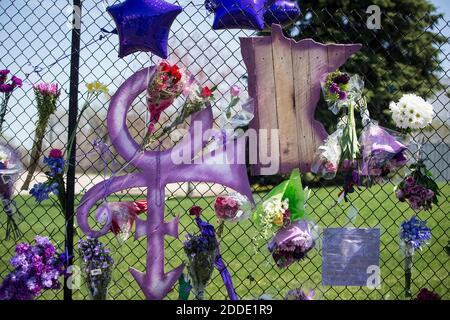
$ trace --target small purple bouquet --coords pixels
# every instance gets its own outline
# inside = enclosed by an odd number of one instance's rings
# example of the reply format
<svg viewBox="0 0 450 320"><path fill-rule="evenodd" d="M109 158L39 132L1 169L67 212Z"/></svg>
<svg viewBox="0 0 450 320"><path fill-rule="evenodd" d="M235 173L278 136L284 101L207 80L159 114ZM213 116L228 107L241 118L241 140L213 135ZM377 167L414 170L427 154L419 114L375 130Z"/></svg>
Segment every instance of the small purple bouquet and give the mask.
<svg viewBox="0 0 450 320"><path fill-rule="evenodd" d="M65 196L65 183L64 179L65 161L63 156L63 152L59 149L52 149L50 152L48 157L44 157L44 163L48 167L48 171L46 171L47 180L44 182L35 184L29 192L35 199L39 203L45 200L49 199L49 195L52 193L58 197L59 204L62 212L65 212L66 197Z"/></svg>
<svg viewBox="0 0 450 320"><path fill-rule="evenodd" d="M92 300L106 300L107 296L108 286L111 280L112 268L114 261L111 256L109 249L97 239L88 238L86 241L80 239L78 243L78 251L82 264L82 273L85 279L89 294Z"/></svg>
<svg viewBox="0 0 450 320"><path fill-rule="evenodd" d="M40 295L44 290L61 289L60 276L65 275L65 262L66 260L65 253L58 255L55 246L51 243L47 237L35 236L35 245L24 243L18 244L15 249L16 255L9 260L14 270L4 280L0 287L0 300L31 300Z"/></svg>
<svg viewBox="0 0 450 320"><path fill-rule="evenodd" d="M399 141L392 135L375 123L371 123L365 127L360 138L362 149L362 162L361 175L376 180L379 178L389 177L399 169L406 164L407 160L405 153L407 147Z"/></svg>
<svg viewBox="0 0 450 320"><path fill-rule="evenodd" d="M306 220L302 220L300 221L295 221L279 230L269 244L268 249L277 265L280 268L285 268L295 262L305 258L308 252L314 247L315 243L310 226Z"/></svg>
<svg viewBox="0 0 450 320"><path fill-rule="evenodd" d="M206 230L198 234L190 234L186 235L186 240L183 244L184 250L188 258L188 272L191 285L196 299L200 300L204 300L204 291L212 275L215 265L216 252L218 248L218 244L213 230ZM195 206L190 209L190 214L199 218L201 211L200 207Z"/></svg>
<svg viewBox="0 0 450 320"><path fill-rule="evenodd" d="M8 110L8 103L13 91L17 88L22 87L22 80L16 76L12 76L9 83L7 83L8 77L10 70L6 69L2 69L4 70L0 70L0 93L2 93L2 99L0 105L0 133L1 133L5 117Z"/></svg>
<svg viewBox="0 0 450 320"><path fill-rule="evenodd" d="M195 216L195 222L200 230L200 234L187 234L186 240L183 244L184 250L188 258L188 273L190 282L196 299L200 300L204 300L204 291L208 282L211 278L214 268L217 268L224 282L230 300L239 300L235 291L231 276L221 256L219 243L217 240L214 227L200 218L202 208L198 206L193 206L189 211L190 215Z"/></svg>
<svg viewBox="0 0 450 320"><path fill-rule="evenodd" d="M322 77L321 86L322 84L322 91L325 99L328 104L330 109L334 114L338 114L342 107L347 107L351 104L357 103L361 97L364 86L363 80L357 75L351 75L337 70L337 71L326 74Z"/></svg>
<svg viewBox="0 0 450 320"><path fill-rule="evenodd" d="M426 167L422 160L419 161L410 165L409 167L412 171L396 188L395 195L402 202L408 201L412 209L416 211L425 210L430 210L433 204L438 204L439 188L437 184L432 178L432 174Z"/></svg>
<svg viewBox="0 0 450 320"><path fill-rule="evenodd" d="M426 222L419 220L415 215L408 221L402 222L400 229L400 241L401 239L400 247L405 256L405 261L404 265L405 273L405 292L407 296L411 296L411 291L410 287L411 283L411 277L413 261L413 256L416 250L421 249L431 238L431 229L426 226Z"/></svg>
<svg viewBox="0 0 450 320"><path fill-rule="evenodd" d="M34 84L33 87L37 104L38 118L36 125L35 135L31 156L30 163L28 167L28 173L25 181L21 189L24 190L28 190L30 184L38 164L38 162L42 152L42 145L50 117L55 113L57 107L57 103L60 92L57 84L46 83Z"/></svg>
<svg viewBox="0 0 450 320"><path fill-rule="evenodd" d="M7 217L6 237L7 241L11 235L16 239L17 239L22 235L17 225L16 217L20 219L23 218L20 213L13 198L14 186L20 175L23 169L19 154L7 145L0 144L0 199Z"/></svg>

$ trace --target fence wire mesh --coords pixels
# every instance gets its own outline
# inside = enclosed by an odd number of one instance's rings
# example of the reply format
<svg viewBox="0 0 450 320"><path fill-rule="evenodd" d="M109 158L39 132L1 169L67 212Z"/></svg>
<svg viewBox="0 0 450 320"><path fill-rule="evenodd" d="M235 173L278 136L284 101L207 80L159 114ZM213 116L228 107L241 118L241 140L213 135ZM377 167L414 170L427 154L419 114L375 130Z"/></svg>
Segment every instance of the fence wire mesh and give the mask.
<svg viewBox="0 0 450 320"><path fill-rule="evenodd" d="M425 151L428 165L441 187L440 205L429 212L419 212L419 218L427 220L434 238L426 249L416 254L413 274L412 291L416 293L424 287L434 290L448 300L450 284L448 256L445 249L448 244L449 218L449 125L448 114L450 82L448 78L450 22L441 17L435 22L426 17L383 15L382 30L370 31L361 23L367 19L366 10L343 12L326 9L303 10L302 20L286 28L286 35L298 39L310 36L319 42L362 43L364 50L354 58L357 62L347 71L358 73L365 79L367 88L382 91L394 99L400 91L421 92L437 109L436 124L431 134L426 134ZM403 257L399 249L399 224L413 214L407 205L396 200L391 181L352 194L352 201L339 207L335 205L340 186L322 182L312 183L308 209L313 220L321 227L351 226L356 227L377 227L381 229L380 265L381 269L381 287L373 290L363 287L321 287L321 251L315 249L308 259L283 270L276 269L268 252L252 245L256 230L250 221L226 224L221 242L222 255L231 273L237 293L242 299L252 299L265 293L279 299L289 290L300 286L317 288L322 299L403 299L404 286ZM37 114L31 84L42 81L58 83L62 89L57 112L51 119L44 143L46 153L52 148L64 148L67 143L68 106L72 7L69 1L19 1L1 0L0 5L0 29L1 67L26 75L25 85L12 96L0 139L20 151L24 164L28 164ZM181 3L184 9L172 25L169 41L169 61L184 66L203 84L218 85L218 99L213 107L216 121L220 116L220 105L228 102L226 93L233 84L247 89L245 66L240 52L239 37L255 36L257 32L244 30L212 30L212 16L201 4ZM81 105L88 94L84 84L98 80L106 85L112 94L133 72L157 63L161 59L148 53L136 53L121 59L117 58L118 36L102 31L116 28L104 7L119 1L87 1L83 3L81 22L80 90L78 97ZM109 144L106 124L107 98L96 101L84 114L77 133L76 205L85 191L110 176L114 163L109 161L108 173L103 171L104 164L93 148L93 141L98 138ZM372 68L370 59L388 60L403 56L407 60L414 42L398 22L421 24L425 40L432 43L439 54L428 57L434 61L424 61L441 85L438 90L432 90L428 78L410 83L400 83ZM129 238L121 243L111 234L100 239L112 249L116 262L109 290L109 299L144 299L143 294L128 270L130 266L144 272L146 266L146 240ZM204 216L217 227L217 223L212 205L216 196L231 191L221 185L198 183L176 183L166 187L166 220L180 215L180 238L196 229L186 211L194 204L206 208ZM23 234L22 241L31 241L36 234L48 235L64 250L65 218L56 205L56 197L39 205L25 191L14 197L25 219L19 224ZM147 114L144 94L133 105L127 119L132 134L138 142L143 137ZM12 270L9 264L16 242L12 240L5 241L5 214L0 219L0 279ZM186 259L180 240L166 238L165 249L166 272L177 266ZM206 292L205 299L226 299L226 291L219 274L215 272ZM252 178L255 200L260 203L274 181L272 177ZM146 198L145 189L130 189L107 198L112 201L132 201ZM375 95L369 98L369 109L376 120L386 123L386 115L381 112ZM402 52L390 51L386 42L388 38L405 41ZM176 113L178 105L164 112L160 125L168 124ZM86 299L89 295L82 284L73 290L73 299ZM39 299L64 299L61 291L46 291ZM166 148L174 144L174 136L167 136L162 144ZM352 206L360 210L355 218L349 218L348 213ZM84 236L76 226L75 242ZM34 181L45 181L44 173L38 173ZM176 286L167 299L177 299ZM120 157L116 155L117 168L124 164ZM127 174L136 170L128 167L120 174ZM409 72L406 62L403 67L405 74ZM385 73L391 72L386 61ZM75 264L81 263L76 253ZM331 31L330 25L339 26ZM434 37L425 31L433 31Z"/></svg>

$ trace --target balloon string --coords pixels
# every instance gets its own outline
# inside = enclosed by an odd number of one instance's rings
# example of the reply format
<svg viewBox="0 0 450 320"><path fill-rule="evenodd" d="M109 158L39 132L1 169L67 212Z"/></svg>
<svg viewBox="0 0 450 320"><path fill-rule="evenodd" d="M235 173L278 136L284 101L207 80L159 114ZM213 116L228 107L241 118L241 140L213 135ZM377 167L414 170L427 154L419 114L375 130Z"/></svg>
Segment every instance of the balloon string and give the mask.
<svg viewBox="0 0 450 320"><path fill-rule="evenodd" d="M30 64L33 68L33 69L30 73L26 73L24 81L26 81L30 75L30 74L35 73L39 75L42 79L42 72L49 69L63 60L71 56L71 53L66 53L68 54L64 54L57 59L52 63L48 65L41 66L41 65L34 66ZM98 38L93 39L87 43L81 48L80 47L80 52L89 46L104 39L108 38L108 37L112 34L105 31L102 27L100 31L108 33L106 35L100 34Z"/></svg>

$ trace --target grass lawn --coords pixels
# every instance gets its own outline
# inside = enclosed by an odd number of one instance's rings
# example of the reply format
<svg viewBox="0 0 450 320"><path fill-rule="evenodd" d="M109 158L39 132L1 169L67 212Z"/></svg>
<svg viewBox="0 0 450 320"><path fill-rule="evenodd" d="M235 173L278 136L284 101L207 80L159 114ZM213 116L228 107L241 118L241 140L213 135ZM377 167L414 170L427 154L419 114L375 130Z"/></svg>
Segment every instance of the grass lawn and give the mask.
<svg viewBox="0 0 450 320"><path fill-rule="evenodd" d="M279 300L288 290L300 286L317 288L322 299L403 299L404 274L402 264L403 258L399 248L398 233L400 223L414 214L407 204L398 202L393 194L391 184L376 186L351 196L355 207L359 209L358 215L350 221L347 215L349 204L344 204L342 208L334 206L338 188L327 188L313 189L311 197L308 202L308 210L312 219L322 228L342 226L371 227L381 228L381 247L380 258L382 283L380 288L371 290L365 287L321 287L321 243L309 254L309 258L299 262L283 270L277 270L271 257L263 246L259 251L251 242L256 230L250 221L226 225L221 243L222 254L232 276L238 295L243 299L252 299L266 292ZM450 204L449 200L450 188L448 184L442 184L440 205L429 212L421 212L418 217L427 221L432 230L433 238L429 246L414 256L414 264L412 290L414 294L423 287L434 289L445 299L450 299L449 258L444 249L448 242ZM137 284L127 270L130 266L145 271L146 245L145 237L135 242L131 236L125 243L121 244L110 234L101 239L114 251L114 258L117 262L109 292L110 299L143 299L142 295ZM63 251L64 227L64 217L51 200L37 206L32 198L17 195L16 200L26 219L20 224L25 236L22 240L31 241L36 234L50 235ZM192 219L186 212L194 203L207 208L203 216L218 226L211 205L213 198L174 198L166 201L166 220L180 215L180 239L184 239L185 233L197 231ZM180 264L185 258L180 240L166 238L166 271L170 270ZM206 291L205 299L225 299L226 291L218 272L214 271L213 277ZM3 240L0 245L0 278L5 277L9 269L8 261L12 254L15 242ZM62 298L62 291L45 292L40 299L49 299ZM86 291L82 284L80 289L74 290L74 299L85 299ZM5 220L3 212L0 221L0 238L4 240ZM177 299L177 287L168 295L169 299ZM130 196L119 196L121 201L132 201ZM256 194L256 200L260 201L262 194ZM110 201L118 200L111 196Z"/></svg>

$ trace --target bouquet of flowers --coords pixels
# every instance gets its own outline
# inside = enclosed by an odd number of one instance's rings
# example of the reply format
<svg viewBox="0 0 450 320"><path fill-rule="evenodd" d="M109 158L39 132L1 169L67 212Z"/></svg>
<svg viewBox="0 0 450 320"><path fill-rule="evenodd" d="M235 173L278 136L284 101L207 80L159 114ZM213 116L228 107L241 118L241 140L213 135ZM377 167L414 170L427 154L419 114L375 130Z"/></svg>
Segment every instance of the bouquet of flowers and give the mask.
<svg viewBox="0 0 450 320"><path fill-rule="evenodd" d="M342 150L339 142L342 137L343 132L343 128L338 128L335 132L330 135L318 149L318 151L316 154L315 159L311 167L311 172L322 177L327 180L331 180L335 178L338 168L340 161Z"/></svg>
<svg viewBox="0 0 450 320"><path fill-rule="evenodd" d="M405 256L404 271L405 269L405 292L407 296L411 296L411 277L413 261L413 255L415 251L419 249L421 250L424 244L431 239L431 229L426 226L426 222L419 220L415 215L408 221L402 222L400 229L400 241L401 239L400 247Z"/></svg>
<svg viewBox="0 0 450 320"><path fill-rule="evenodd" d="M8 77L10 70L6 69L2 69L4 70L0 70L0 93L2 93L2 99L0 105L0 133L1 133L5 117L8 110L8 103L13 91L17 88L22 86L22 80L16 76L12 76L9 83L7 83Z"/></svg>
<svg viewBox="0 0 450 320"><path fill-rule="evenodd" d="M334 114L338 114L341 109L345 107L349 107L349 104L356 103L361 99L364 86L364 82L359 75L354 75L352 76L346 73L339 71L334 71L336 72L329 73L323 76L321 82L323 95L330 109Z"/></svg>
<svg viewBox="0 0 450 320"><path fill-rule="evenodd" d="M251 212L253 206L250 202L247 197L238 193L232 193L231 195L223 196L218 196L215 201L214 206L215 212L217 217L221 220L234 222L242 220L248 218Z"/></svg>
<svg viewBox="0 0 450 320"><path fill-rule="evenodd" d="M44 182L35 184L29 192L35 199L39 203L45 200L49 199L49 195L52 193L58 197L58 202L63 213L66 209L65 183L64 179L65 161L63 156L63 152L59 149L52 149L49 153L49 157L44 157L44 165L45 163L49 170L46 172L47 180Z"/></svg>
<svg viewBox="0 0 450 320"><path fill-rule="evenodd" d="M395 195L401 202L408 201L412 209L417 211L422 210L429 210L432 208L432 204L438 204L439 188L436 182L432 178L432 174L426 167L422 160L414 163L409 166L412 171L396 188Z"/></svg>
<svg viewBox="0 0 450 320"><path fill-rule="evenodd" d="M391 101L389 108L392 114L392 118L396 126L402 129L408 130L410 131L423 129L430 125L432 121L435 114L433 106L422 98L414 94L404 94L401 98L397 103Z"/></svg>
<svg viewBox="0 0 450 320"><path fill-rule="evenodd" d="M111 223L110 231L121 240L126 241L129 237L131 230L136 219L139 214L147 212L147 203L146 199L141 201L129 202L107 202L101 205L96 211L96 220L103 224Z"/></svg>
<svg viewBox="0 0 450 320"><path fill-rule="evenodd" d="M259 206L255 212L253 218L256 225L260 227L261 231L255 240L263 239L267 240L273 236L273 238L268 247L278 267L283 268L305 257L307 252L313 248L315 243L311 227L304 219L306 215L305 210L308 192L303 191L299 169L294 169L291 174L289 180L285 181L271 190L268 195L268 199Z"/></svg>
<svg viewBox="0 0 450 320"><path fill-rule="evenodd" d="M271 252L274 260L279 268L285 268L295 262L304 258L308 252L313 248L315 243L311 228L306 220L302 220L300 221L295 221L280 229L276 234L268 246L269 252Z"/></svg>
<svg viewBox="0 0 450 320"><path fill-rule="evenodd" d="M147 91L147 107L150 114L150 121L145 140L146 142L154 132L156 124L159 120L162 112L168 108L183 91L184 87L185 87L186 75L177 65L171 65L164 61L157 66L153 76L149 83Z"/></svg>
<svg viewBox="0 0 450 320"><path fill-rule="evenodd" d="M57 101L60 94L60 91L57 84L43 83L33 85L33 87L37 103L38 119L36 127L34 142L31 154L31 158L26 179L22 187L22 190L28 190L30 184L38 164L38 161L42 152L42 145L43 141L50 117L55 113L57 106Z"/></svg>
<svg viewBox="0 0 450 320"><path fill-rule="evenodd" d="M162 129L162 134L158 138L174 129L179 125L183 123L189 116L202 110L210 103L215 100L214 92L218 87L213 87L211 88L207 86L202 87L194 78L195 77L191 76L184 86L182 93L186 100L182 108L180 113L174 120L170 125L166 126Z"/></svg>
<svg viewBox="0 0 450 320"><path fill-rule="evenodd" d="M8 240L12 234L15 239L20 238L21 234L16 222L15 217L22 218L14 200L12 199L14 191L14 186L23 169L23 167L18 154L7 145L0 144L0 199L3 205L3 208L6 214L7 218L6 239Z"/></svg>
<svg viewBox="0 0 450 320"><path fill-rule="evenodd" d="M362 97L362 93L364 88L364 82L358 75L350 76L349 74L337 71L324 75L324 80L322 80L322 91L325 99L328 104L330 109L334 114L338 114L342 109L345 114L341 119L344 124L342 135L340 140L341 156L342 160L354 161L357 157L359 153L359 145L356 131L355 110L359 109L360 104L365 105L365 101Z"/></svg>
<svg viewBox="0 0 450 320"><path fill-rule="evenodd" d="M215 266L216 254L218 247L218 243L214 234L214 230L207 229L198 234L190 234L186 235L186 240L183 244L184 250L188 258L188 272L193 291L196 299L203 300L206 286L210 279ZM201 212L201 208L195 206L190 209L190 214L195 216L200 220L199 216Z"/></svg>
<svg viewBox="0 0 450 320"><path fill-rule="evenodd" d="M308 289L310 290L306 291L300 288L296 288L296 289L289 290L285 297L285 300L314 300L315 292L313 289Z"/></svg>
<svg viewBox="0 0 450 320"><path fill-rule="evenodd" d="M201 300L204 298L204 290L211 277L214 267L218 269L226 287L230 300L237 300L238 297L235 291L231 277L220 253L219 243L216 238L215 230L213 226L206 222L201 220L200 216L202 208L194 205L189 211L190 215L195 216L195 220L197 225L200 230L200 234L189 234L186 236L187 240L183 244L184 250L188 258L188 272L192 288L196 299Z"/></svg>
<svg viewBox="0 0 450 320"><path fill-rule="evenodd" d="M396 139L384 129L379 126L375 123L371 123L365 127L361 136L362 154L362 162L361 175L375 179L389 176L397 171L398 169L406 164L407 160L405 153L407 147Z"/></svg>
<svg viewBox="0 0 450 320"><path fill-rule="evenodd" d="M85 241L81 239L78 243L78 251L82 261L82 273L85 278L89 293L93 301L94 300L106 300L108 287L111 278L112 268L114 262L107 247L97 239L91 239L89 238Z"/></svg>
<svg viewBox="0 0 450 320"><path fill-rule="evenodd" d="M40 295L43 290L58 289L61 287L59 277L65 274L65 265L67 258L65 253L58 255L56 249L47 237L35 236L35 245L24 243L18 244L15 249L16 255L9 260L14 270L4 280L0 287L0 300L31 300Z"/></svg>

